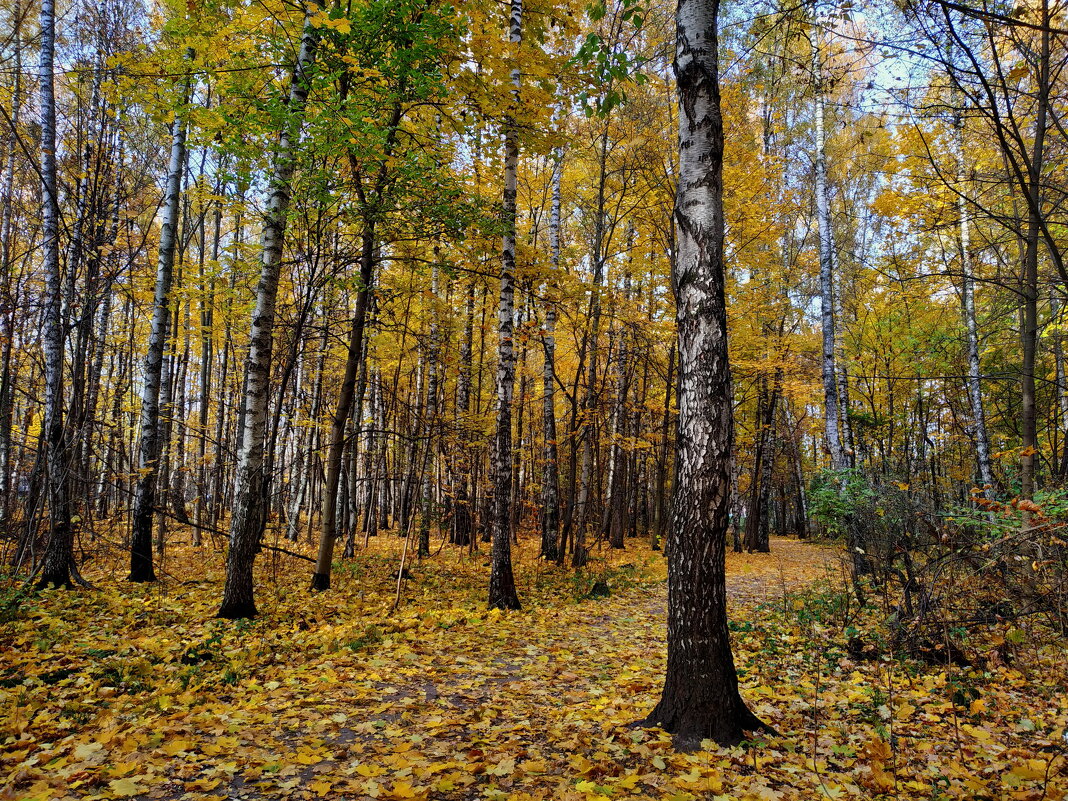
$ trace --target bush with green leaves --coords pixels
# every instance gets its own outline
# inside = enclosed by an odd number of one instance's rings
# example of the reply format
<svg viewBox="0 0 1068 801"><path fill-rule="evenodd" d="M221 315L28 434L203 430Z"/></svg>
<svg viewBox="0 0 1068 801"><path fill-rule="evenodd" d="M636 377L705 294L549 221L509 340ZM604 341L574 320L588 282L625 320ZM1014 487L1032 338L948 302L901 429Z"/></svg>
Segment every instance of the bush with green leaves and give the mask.
<svg viewBox="0 0 1068 801"><path fill-rule="evenodd" d="M837 537L846 535L849 523L858 513L868 509L876 496L861 471L854 469L835 470L826 468L814 476L811 482L809 494L810 512L811 516L827 534Z"/></svg>

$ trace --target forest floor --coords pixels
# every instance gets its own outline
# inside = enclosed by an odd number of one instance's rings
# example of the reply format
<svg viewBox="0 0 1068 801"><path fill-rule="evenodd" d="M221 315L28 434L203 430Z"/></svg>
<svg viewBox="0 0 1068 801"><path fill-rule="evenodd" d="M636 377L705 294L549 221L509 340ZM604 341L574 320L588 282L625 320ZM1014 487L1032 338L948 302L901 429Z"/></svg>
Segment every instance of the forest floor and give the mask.
<svg viewBox="0 0 1068 801"><path fill-rule="evenodd" d="M638 541L622 552L600 552L581 574L542 564L527 544L517 553L517 579L524 610L504 614L484 609L485 551L473 555L446 548L430 559L410 564L400 607L392 613L400 540L383 535L339 569L331 592L308 594L309 564L274 552L260 555L260 618L235 623L213 619L221 588L222 554L210 547L174 546L163 564L164 581L152 586L126 584L121 553L91 559L83 570L96 588L19 597L8 587L0 630L0 798L30 801L103 798L221 801L225 799L560 799L567 801L618 799L996 798L1060 800L1068 789L1064 647L1033 623L969 642L974 667L932 667L889 655L855 662L844 646L855 630L878 642L879 616L850 600L835 550L774 538L771 555L729 555L728 568L732 626L743 694L757 714L779 731L733 748L676 754L664 732L630 727L653 708L664 672L665 560ZM608 584L609 597L590 598L596 582Z"/></svg>

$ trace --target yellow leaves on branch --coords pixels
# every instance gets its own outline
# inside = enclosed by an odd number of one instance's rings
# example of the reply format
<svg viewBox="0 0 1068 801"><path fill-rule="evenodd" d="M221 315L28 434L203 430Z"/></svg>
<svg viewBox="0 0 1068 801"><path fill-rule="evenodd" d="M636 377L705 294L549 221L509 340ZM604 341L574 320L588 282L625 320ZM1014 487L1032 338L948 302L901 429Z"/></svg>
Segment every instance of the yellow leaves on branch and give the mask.
<svg viewBox="0 0 1068 801"><path fill-rule="evenodd" d="M351 22L345 17L339 17L333 18L323 11L318 11L312 18L310 22L313 27L326 28L334 30L344 35L351 33Z"/></svg>

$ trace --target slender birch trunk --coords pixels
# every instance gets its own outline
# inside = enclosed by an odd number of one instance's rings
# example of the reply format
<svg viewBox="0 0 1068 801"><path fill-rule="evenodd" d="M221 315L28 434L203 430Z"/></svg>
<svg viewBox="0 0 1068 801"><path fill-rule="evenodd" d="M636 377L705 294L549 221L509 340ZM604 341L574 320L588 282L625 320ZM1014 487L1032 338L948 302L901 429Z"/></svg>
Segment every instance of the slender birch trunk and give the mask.
<svg viewBox="0 0 1068 801"><path fill-rule="evenodd" d="M836 363L836 343L834 309L834 242L831 224L826 158L825 105L822 82L818 30L814 23L813 30L812 63L815 96L814 105L815 127L815 196L819 244L822 353L821 366L825 404L824 424L826 445L830 453L832 469L841 470L849 465L843 445L840 424L841 411Z"/></svg>
<svg viewBox="0 0 1068 801"><path fill-rule="evenodd" d="M247 383L242 400L245 420L241 434L227 564L226 582L218 617L245 618L255 615L253 568L265 524L264 511L270 477L264 474L264 452L276 303L295 160L308 93L309 74L314 64L319 29L312 24L312 16L318 5L314 3L306 9L300 48L292 74L285 118L276 150L264 225L260 276L256 290L246 371Z"/></svg>
<svg viewBox="0 0 1068 801"><path fill-rule="evenodd" d="M152 321L144 364L144 387L141 401L138 470L132 516L129 582L151 582L156 580L152 556L152 539L161 446L160 396L165 346L167 341L170 316L170 298L177 241L182 182L186 158L186 123L183 114L176 114L171 126L171 146L160 236ZM192 58L192 53L187 51L186 58Z"/></svg>
<svg viewBox="0 0 1068 801"><path fill-rule="evenodd" d="M511 555L510 509L512 474L512 404L515 378L514 323L517 175L519 148L517 126L510 114L504 121L504 179L502 221L504 229L500 278L500 296L498 312L498 361L495 384L496 394L496 429L491 457L491 480L493 495L491 562L488 598L489 608L518 609L520 605L514 582ZM516 63L512 70L513 101L518 105L520 85L519 54L522 38L523 0L510 0L509 39Z"/></svg>
<svg viewBox="0 0 1068 801"><path fill-rule="evenodd" d="M13 241L15 235L14 198L18 125L20 121L22 102L22 70L21 1L15 0L12 6L14 29L11 34L13 41L13 81L10 112L11 126L5 141L6 160L3 176L3 189L0 195L0 239L0 292L0 338L3 350L0 356L0 525L7 525L12 508L11 481L13 460L12 445L12 434L14 407L12 364L15 334L14 325L17 306L13 281L14 258Z"/></svg>
<svg viewBox="0 0 1068 801"><path fill-rule="evenodd" d="M559 147L554 154L554 167L552 177L552 196L549 229L551 264L551 276L544 289L545 305L542 335L543 352L542 399L543 435L542 498L542 532L541 557L554 562L558 557L560 530L558 451L555 404L555 338L556 316L555 279L561 264L560 226L561 222L561 180L563 165L563 150Z"/></svg>
<svg viewBox="0 0 1068 801"><path fill-rule="evenodd" d="M420 521L417 554L420 558L430 556L430 544L431 522L435 515L433 491L437 465L437 439L436 435L438 411L439 379L439 331L436 310L432 310L429 331L429 352L427 356L427 396L424 432L426 437L427 456L424 460ZM439 266L436 253L432 267L431 286L431 294L436 300L439 290Z"/></svg>
<svg viewBox="0 0 1068 801"><path fill-rule="evenodd" d="M38 582L39 588L51 585L69 587L76 570L73 553L73 533L70 508L69 437L64 424L64 372L65 326L63 310L63 287L60 267L59 210L56 153L56 115L54 81L55 41L55 0L42 0L40 15L41 34L40 41L39 81L42 212L42 268L45 289L43 301L44 313L42 340L44 356L45 389L41 441L49 514L49 536ZM32 511L28 510L27 518L33 519Z"/></svg>
<svg viewBox="0 0 1068 801"><path fill-rule="evenodd" d="M669 443L672 416L671 407L674 380L676 373L676 342L672 341L669 348L668 368L663 415L661 419L659 450L656 469L654 504L654 523L652 539L652 550L661 550L669 523L670 510L667 498L666 485L669 472L669 457L672 450ZM734 525L738 525L737 516Z"/></svg>
<svg viewBox="0 0 1068 801"><path fill-rule="evenodd" d="M957 180L960 185L957 203L959 216L959 239L962 279L961 296L966 338L968 373L966 382L976 446L976 455L980 479L985 497L992 498L994 481L991 462L989 438L981 389L981 369L975 308L973 266L971 256L970 223L967 201L964 193L965 165L963 150L963 120L958 117L954 141L955 156L957 163Z"/></svg>
<svg viewBox="0 0 1068 801"><path fill-rule="evenodd" d="M586 355L586 380L578 429L578 438L581 444L581 464L577 494L571 516L574 527L572 551L572 566L583 567L588 560L588 550L585 544L592 476L596 428L594 422L597 398L597 385L601 307L601 288L604 281L605 258L604 253L605 221L606 169L608 138L608 124L606 119L600 143L598 191L594 228L592 285L588 317L588 343Z"/></svg>
<svg viewBox="0 0 1068 801"><path fill-rule="evenodd" d="M1057 288L1050 288L1050 297L1051 317L1056 332L1053 339L1055 360L1057 399L1057 406L1059 414L1059 428L1062 438L1061 453L1052 453L1051 464L1058 477L1062 479L1068 469L1068 379L1066 375L1064 345L1064 336L1062 331L1063 319L1063 308L1059 300Z"/></svg>
<svg viewBox="0 0 1068 801"><path fill-rule="evenodd" d="M460 351L459 370L457 381L456 422L459 440L460 461L458 485L454 508L451 543L460 546L466 546L472 543L473 531L472 451L470 440L471 365L473 352L473 339L475 286L473 280L467 284L464 330Z"/></svg>

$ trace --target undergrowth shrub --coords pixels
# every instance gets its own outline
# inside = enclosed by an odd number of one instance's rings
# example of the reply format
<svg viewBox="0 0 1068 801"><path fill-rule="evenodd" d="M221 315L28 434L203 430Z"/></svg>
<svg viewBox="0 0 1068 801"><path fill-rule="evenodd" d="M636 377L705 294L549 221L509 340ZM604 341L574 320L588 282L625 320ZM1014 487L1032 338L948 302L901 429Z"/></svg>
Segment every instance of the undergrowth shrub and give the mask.
<svg viewBox="0 0 1068 801"><path fill-rule="evenodd" d="M1062 636L1068 626L1068 492L1059 490L1036 493L1033 500L992 501L975 489L968 503L943 510L928 494L911 488L907 483L847 470L822 472L811 484L811 512L825 537L844 541L853 594L860 607L873 600L880 606L891 637L885 647L934 663L970 661L965 652L974 633L997 630L1007 655L1021 634L1016 622L1026 619L1041 623Z"/></svg>

